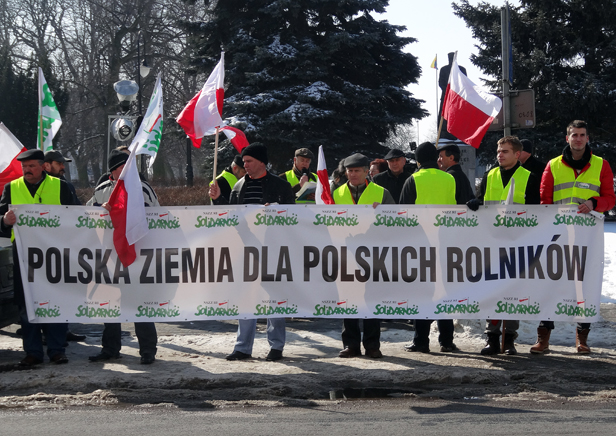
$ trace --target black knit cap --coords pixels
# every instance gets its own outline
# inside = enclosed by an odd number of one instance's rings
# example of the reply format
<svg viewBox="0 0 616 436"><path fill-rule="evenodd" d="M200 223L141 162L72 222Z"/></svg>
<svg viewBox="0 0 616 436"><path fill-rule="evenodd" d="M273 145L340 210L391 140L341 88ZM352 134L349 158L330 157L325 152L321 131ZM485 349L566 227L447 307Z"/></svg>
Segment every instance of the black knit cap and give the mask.
<svg viewBox="0 0 616 436"><path fill-rule="evenodd" d="M254 158L262 162L267 165L268 164L267 147L263 145L259 144L255 144L253 143L242 150L241 157L249 156Z"/></svg>
<svg viewBox="0 0 616 436"><path fill-rule="evenodd" d="M18 155L16 159L19 161L34 160L39 160L44 161L45 155L43 151L39 149L30 149Z"/></svg>
<svg viewBox="0 0 616 436"><path fill-rule="evenodd" d="M420 164L425 164L429 162L436 162L439 157L439 153L433 143L427 142L423 142L425 143L420 144L415 151L415 160Z"/></svg>
<svg viewBox="0 0 616 436"><path fill-rule="evenodd" d="M114 149L110 153L108 159L108 163L109 171L113 171L120 166L126 163L129 157L129 155L123 152Z"/></svg>
<svg viewBox="0 0 616 436"><path fill-rule="evenodd" d="M519 141L521 142L523 147L523 151L532 154L533 149L533 145L531 141L527 139L523 139Z"/></svg>
<svg viewBox="0 0 616 436"><path fill-rule="evenodd" d="M233 162L238 166L242 168L244 168L244 164L243 161L242 156L238 155L237 154L234 158Z"/></svg>

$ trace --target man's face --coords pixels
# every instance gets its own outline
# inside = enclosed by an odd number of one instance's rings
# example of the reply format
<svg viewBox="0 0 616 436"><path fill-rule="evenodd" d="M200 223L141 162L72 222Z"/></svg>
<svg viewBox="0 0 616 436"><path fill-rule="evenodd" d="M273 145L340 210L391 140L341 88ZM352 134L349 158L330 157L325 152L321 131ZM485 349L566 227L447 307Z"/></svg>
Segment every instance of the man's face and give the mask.
<svg viewBox="0 0 616 436"><path fill-rule="evenodd" d="M244 176L245 172L243 168L242 168L238 165L234 163L232 163L231 168L234 175L237 179L239 179Z"/></svg>
<svg viewBox="0 0 616 436"><path fill-rule="evenodd" d="M261 161L250 156L244 156L243 159L244 164L244 168L249 177L254 178L258 178L263 175L266 170L266 165Z"/></svg>
<svg viewBox="0 0 616 436"><path fill-rule="evenodd" d="M572 152L583 152L589 140L586 129L584 128L576 128L574 127L570 129L569 133L566 137L566 139L571 148Z"/></svg>
<svg viewBox="0 0 616 436"><path fill-rule="evenodd" d="M125 165L126 164L123 164L111 171L111 175L113 180L118 180Z"/></svg>
<svg viewBox="0 0 616 436"><path fill-rule="evenodd" d="M26 181L29 183L34 184L38 183L41 180L43 171L43 162L38 160L26 160L21 162L24 179Z"/></svg>
<svg viewBox="0 0 616 436"><path fill-rule="evenodd" d="M520 153L519 151L515 152L514 153L512 144L507 142L497 146L497 160L500 166L505 169L510 169L515 166L519 159Z"/></svg>
<svg viewBox="0 0 616 436"><path fill-rule="evenodd" d="M404 168L404 166L406 162L406 158L403 156L399 157L398 157L387 160L387 163L390 171L396 175L402 172Z"/></svg>
<svg viewBox="0 0 616 436"><path fill-rule="evenodd" d="M439 157L437 161L438 165L441 170L445 171L450 167L456 163L454 159L454 155L448 156L447 157L446 152L447 151L443 150L439 152Z"/></svg>
<svg viewBox="0 0 616 436"><path fill-rule="evenodd" d="M354 186L358 186L364 183L369 173L369 168L363 167L355 167L351 168L346 168L346 173L349 183Z"/></svg>
<svg viewBox="0 0 616 436"><path fill-rule="evenodd" d="M305 170L304 169L308 170L311 162L311 159L306 157L300 156L298 156L294 158L294 163L297 169L301 171Z"/></svg>
<svg viewBox="0 0 616 436"><path fill-rule="evenodd" d="M61 162L53 161L49 162L45 162L44 166L44 170L49 174L55 177L59 177L64 175L65 173L65 164Z"/></svg>

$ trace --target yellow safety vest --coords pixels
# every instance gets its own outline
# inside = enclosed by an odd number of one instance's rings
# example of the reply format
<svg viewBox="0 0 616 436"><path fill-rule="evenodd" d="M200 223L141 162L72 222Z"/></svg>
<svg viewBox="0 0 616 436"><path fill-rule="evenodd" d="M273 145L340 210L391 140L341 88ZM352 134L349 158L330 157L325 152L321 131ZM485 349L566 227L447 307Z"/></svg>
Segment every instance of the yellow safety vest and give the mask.
<svg viewBox="0 0 616 436"><path fill-rule="evenodd" d="M290 170L284 173L285 175L287 180L291 186L292 187L299 184L299 180L296 175L293 169ZM295 204L315 204L315 201L306 200L300 201L296 200ZM312 174L316 180L317 179L317 175L313 172Z"/></svg>
<svg viewBox="0 0 616 436"><path fill-rule="evenodd" d="M385 189L380 186L370 182L366 187L357 204L372 204L375 202L382 203L384 195ZM335 204L355 204L354 200L347 183L334 190L333 197Z"/></svg>
<svg viewBox="0 0 616 436"><path fill-rule="evenodd" d="M600 178L603 165L603 159L592 154L590 161L590 167L581 173L576 178L574 169L566 165L562 160L562 156L552 159L549 164L554 179L553 200L553 204L580 204L589 199L600 195L600 188L601 182Z"/></svg>
<svg viewBox="0 0 616 436"><path fill-rule="evenodd" d="M34 196L31 195L25 183L23 176L10 182L11 204L17 205L20 204L37 204L60 205L60 192L61 182L58 178L48 175L47 174L39 186ZM14 241L14 233L12 229L11 234L11 241Z"/></svg>
<svg viewBox="0 0 616 436"><path fill-rule="evenodd" d="M414 178L417 196L414 204L456 204L455 194L456 190L455 178L450 174L438 169L432 168L424 168L410 175Z"/></svg>
<svg viewBox="0 0 616 436"><path fill-rule="evenodd" d="M216 177L216 179L223 178L227 181L231 189L233 188L235 184L238 180L233 173L231 173L225 170L224 169L220 175ZM209 183L211 185L215 182L213 181Z"/></svg>
<svg viewBox="0 0 616 436"><path fill-rule="evenodd" d="M506 200L510 189L511 179L515 179L514 199L514 204L526 204L525 195L526 189L529 177L531 173L520 166L514 173L506 187L503 186L500 169L500 167L496 167L489 172L487 176L487 182L486 191L484 197L484 204L488 205L503 204Z"/></svg>

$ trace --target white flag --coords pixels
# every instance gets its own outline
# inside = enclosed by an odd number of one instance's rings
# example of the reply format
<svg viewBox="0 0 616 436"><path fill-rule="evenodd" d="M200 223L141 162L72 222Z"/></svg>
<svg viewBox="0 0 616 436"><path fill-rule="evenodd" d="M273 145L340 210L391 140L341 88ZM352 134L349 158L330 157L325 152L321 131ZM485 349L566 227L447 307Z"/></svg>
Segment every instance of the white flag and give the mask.
<svg viewBox="0 0 616 436"><path fill-rule="evenodd" d="M136 135L129 148L132 152L134 150L137 155L144 154L151 156L149 163L149 167L151 168L158 152L161 140L163 127L163 96L161 82L161 75L159 73L151 99L145 115Z"/></svg>
<svg viewBox="0 0 616 436"><path fill-rule="evenodd" d="M37 147L45 152L53 149L52 141L62 125L62 121L57 107L44 77L42 69L39 66L38 83L39 107L38 124Z"/></svg>

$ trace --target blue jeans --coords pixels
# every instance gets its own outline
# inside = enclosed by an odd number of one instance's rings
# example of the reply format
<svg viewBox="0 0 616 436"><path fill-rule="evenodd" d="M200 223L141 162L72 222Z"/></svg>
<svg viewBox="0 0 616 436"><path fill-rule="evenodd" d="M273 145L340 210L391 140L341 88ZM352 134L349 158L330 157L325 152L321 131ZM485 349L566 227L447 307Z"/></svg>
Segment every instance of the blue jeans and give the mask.
<svg viewBox="0 0 616 436"><path fill-rule="evenodd" d="M22 308L20 315L21 321L23 344L23 348L26 354L41 360L44 360L44 351L42 343L42 332L44 328L47 344L47 354L50 358L58 354L64 354L65 350L64 346L66 339L66 334L68 327L68 323L58 323L38 324L30 323L27 316L26 309Z"/></svg>
<svg viewBox="0 0 616 436"><path fill-rule="evenodd" d="M250 319L246 320L239 320L237 338L234 350L247 354L252 354L253 345L255 337L257 321L256 319ZM282 351L284 347L286 338L285 319L283 318L269 318L267 321L267 336L270 348Z"/></svg>

